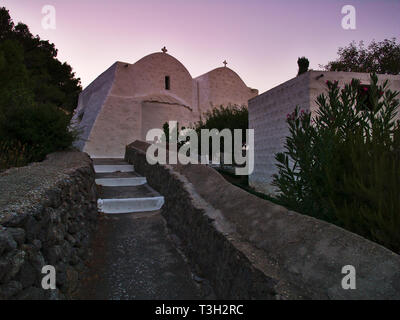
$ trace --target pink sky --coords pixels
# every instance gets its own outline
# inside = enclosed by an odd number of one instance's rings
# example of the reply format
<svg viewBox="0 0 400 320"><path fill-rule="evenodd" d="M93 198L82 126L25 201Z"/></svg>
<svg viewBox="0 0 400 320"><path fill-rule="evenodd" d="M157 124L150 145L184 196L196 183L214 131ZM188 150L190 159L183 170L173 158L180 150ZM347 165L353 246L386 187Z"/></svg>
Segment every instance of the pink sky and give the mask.
<svg viewBox="0 0 400 320"><path fill-rule="evenodd" d="M132 63L148 54L158 51L164 46L168 47L168 52L184 64L192 75L196 77L217 67L223 66L222 62L226 59L229 67L236 71L248 85L263 92L295 76L297 72L297 57L306 56L310 61L310 68L317 69L319 65L336 58L338 46L347 46L352 40L364 40L367 44L373 39L380 41L386 38L397 37L400 41L400 0L360 0L356 1L326 0L57 0L0 0L0 5L9 9L14 22L22 21L28 25L33 33L54 43L59 51L59 59L70 63L84 87L117 60ZM357 30L344 30L341 26L341 7L350 4L356 8ZM44 30L41 26L42 15L41 10L44 5L53 5L56 10L57 25L55 30Z"/></svg>

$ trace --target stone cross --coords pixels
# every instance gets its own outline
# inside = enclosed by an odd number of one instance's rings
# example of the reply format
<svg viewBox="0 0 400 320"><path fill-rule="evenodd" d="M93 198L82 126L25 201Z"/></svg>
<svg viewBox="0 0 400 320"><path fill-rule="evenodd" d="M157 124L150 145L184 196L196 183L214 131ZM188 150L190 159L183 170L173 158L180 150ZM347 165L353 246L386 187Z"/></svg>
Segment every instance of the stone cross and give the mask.
<svg viewBox="0 0 400 320"><path fill-rule="evenodd" d="M227 63L225 59L223 63L224 65L225 68L228 63Z"/></svg>
<svg viewBox="0 0 400 320"><path fill-rule="evenodd" d="M168 51L165 46L160 50L164 53L166 53Z"/></svg>

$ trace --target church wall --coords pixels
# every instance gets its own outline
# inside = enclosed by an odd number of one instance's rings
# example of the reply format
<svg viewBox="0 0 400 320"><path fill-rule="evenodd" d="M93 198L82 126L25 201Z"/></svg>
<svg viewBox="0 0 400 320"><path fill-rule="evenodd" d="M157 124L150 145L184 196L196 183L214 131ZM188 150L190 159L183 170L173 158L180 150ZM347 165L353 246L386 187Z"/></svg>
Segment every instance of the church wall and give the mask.
<svg viewBox="0 0 400 320"><path fill-rule="evenodd" d="M75 143L75 145L79 150L83 150L85 143L89 136L94 123L112 87L114 81L118 63L114 63L112 66L97 78L80 94L77 109L75 110L73 118L71 122L82 131L80 140ZM83 120L80 120L80 115Z"/></svg>
<svg viewBox="0 0 400 320"><path fill-rule="evenodd" d="M272 181L272 175L277 173L274 156L278 152L282 151L285 140L285 138L289 133L286 122L287 114L293 112L294 108L298 105L305 110L309 110L309 74L307 73L286 82L254 98L249 101L249 128L254 130L254 171L249 177L249 184L253 187L262 192L269 193L273 193L273 188L270 184Z"/></svg>
<svg viewBox="0 0 400 320"><path fill-rule="evenodd" d="M107 99L100 114L99 114L86 144L84 150L93 157L123 157L125 150L125 146L131 142L141 137L141 103L133 98L126 98L110 95Z"/></svg>
<svg viewBox="0 0 400 320"><path fill-rule="evenodd" d="M142 140L145 141L148 130L157 128L162 129L165 122L172 121L179 121L179 129L183 126L188 127L193 121L193 112L187 108L179 105L173 105L161 103L147 102L142 102L142 130L141 132ZM133 142L134 140L129 141Z"/></svg>

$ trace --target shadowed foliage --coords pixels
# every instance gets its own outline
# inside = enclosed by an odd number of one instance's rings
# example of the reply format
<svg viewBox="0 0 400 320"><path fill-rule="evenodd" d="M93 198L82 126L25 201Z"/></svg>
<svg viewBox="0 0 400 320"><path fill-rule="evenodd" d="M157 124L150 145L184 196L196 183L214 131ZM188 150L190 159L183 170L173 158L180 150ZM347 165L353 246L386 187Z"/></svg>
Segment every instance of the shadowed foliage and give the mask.
<svg viewBox="0 0 400 320"><path fill-rule="evenodd" d="M347 47L340 47L338 51L339 59L329 62L326 66L321 65L325 70L332 71L362 72L382 74L393 74L395 75L400 74L400 44L396 42L396 38L386 39L380 42L372 41L366 48L362 40L359 44L358 47L354 41L350 43Z"/></svg>
<svg viewBox="0 0 400 320"><path fill-rule="evenodd" d="M6 9L0 7L0 170L13 166L21 166L33 161L40 161L49 153L67 148L71 145L77 133L69 130L69 123L72 112L76 105L78 96L81 90L80 80L75 78L71 68L67 63L62 63L56 59L57 53L54 44L41 40L38 36L34 37L29 31L28 27L21 23L15 25Z"/></svg>
<svg viewBox="0 0 400 320"><path fill-rule="evenodd" d="M201 135L200 133L202 129L207 129L209 130L216 129L220 132L225 129L231 130L232 137L234 137L234 129L242 129L242 142L246 141L246 129L248 129L248 110L246 106L231 105L225 106L221 105L210 110L203 114L203 118L195 125L195 129L198 134L199 140L199 149L201 144ZM220 152L224 152L224 139L221 139ZM209 144L210 148L209 152L211 156L212 142L211 144L211 138ZM232 138L232 143L231 150L234 150L234 143Z"/></svg>
<svg viewBox="0 0 400 320"><path fill-rule="evenodd" d="M307 72L309 67L309 60L305 57L300 57L302 58L298 58L297 62L298 66L298 76L302 74Z"/></svg>
<svg viewBox="0 0 400 320"><path fill-rule="evenodd" d="M275 175L273 184L279 189L278 200L289 208L336 224L381 244L400 253L400 124L395 118L399 106L398 93L388 89L388 81L379 86L377 76L372 73L368 95L360 95L360 81L354 80L341 89L336 82L328 82L328 92L319 96L317 100L319 108L314 118L310 113L301 111L297 107L293 113L286 116L290 134L286 139L285 152L276 154L279 172Z"/></svg>

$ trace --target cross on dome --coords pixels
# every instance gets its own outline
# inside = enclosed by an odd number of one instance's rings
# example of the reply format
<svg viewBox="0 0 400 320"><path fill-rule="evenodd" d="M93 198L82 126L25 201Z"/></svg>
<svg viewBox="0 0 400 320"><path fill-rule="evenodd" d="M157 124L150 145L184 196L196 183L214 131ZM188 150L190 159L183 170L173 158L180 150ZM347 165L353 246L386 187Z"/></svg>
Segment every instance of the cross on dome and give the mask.
<svg viewBox="0 0 400 320"><path fill-rule="evenodd" d="M228 64L226 60L224 60L223 65L224 63L224 67L226 67L227 63Z"/></svg>
<svg viewBox="0 0 400 320"><path fill-rule="evenodd" d="M160 50L164 53L166 53L168 51L166 47L165 46Z"/></svg>

